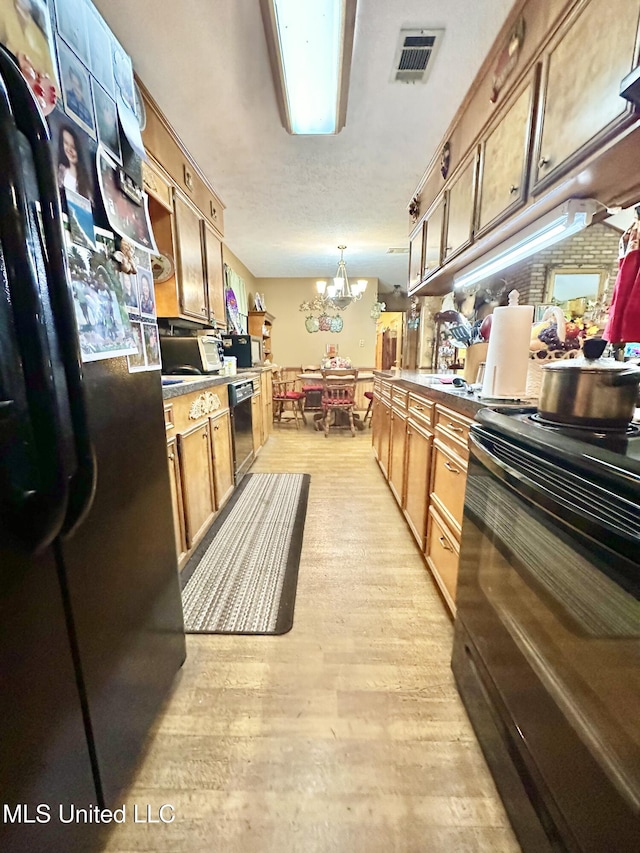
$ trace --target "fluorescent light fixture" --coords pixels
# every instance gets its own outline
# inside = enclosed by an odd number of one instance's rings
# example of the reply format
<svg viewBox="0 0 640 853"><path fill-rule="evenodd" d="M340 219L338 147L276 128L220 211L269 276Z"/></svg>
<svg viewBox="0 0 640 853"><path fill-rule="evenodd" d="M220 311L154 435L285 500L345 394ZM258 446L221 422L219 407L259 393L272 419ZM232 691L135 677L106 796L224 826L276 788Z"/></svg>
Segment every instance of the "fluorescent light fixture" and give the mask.
<svg viewBox="0 0 640 853"><path fill-rule="evenodd" d="M356 0L261 0L263 19L281 117L285 128L292 134L313 135L338 133L345 124L346 104L353 39Z"/></svg>
<svg viewBox="0 0 640 853"><path fill-rule="evenodd" d="M570 199L559 207L551 211L534 224L523 230L497 248L488 253L475 263L466 268L454 277L454 287L458 288L474 284L486 279L581 230L591 224L593 216L600 205L594 199Z"/></svg>

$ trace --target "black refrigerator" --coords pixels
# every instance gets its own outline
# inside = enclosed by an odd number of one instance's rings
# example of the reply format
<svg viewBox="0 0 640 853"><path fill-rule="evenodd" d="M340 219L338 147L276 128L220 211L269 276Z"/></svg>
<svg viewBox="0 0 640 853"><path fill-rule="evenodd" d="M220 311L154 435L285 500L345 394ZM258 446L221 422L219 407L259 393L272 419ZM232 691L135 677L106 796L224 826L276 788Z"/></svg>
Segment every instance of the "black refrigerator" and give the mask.
<svg viewBox="0 0 640 853"><path fill-rule="evenodd" d="M64 252L60 205L47 128L10 54L0 46L0 463L0 849L4 851L74 851L99 847L95 824L60 822L60 810L117 805L132 774L151 724L165 700L186 654L171 509L161 385L159 372L129 373L125 357L82 365Z"/></svg>

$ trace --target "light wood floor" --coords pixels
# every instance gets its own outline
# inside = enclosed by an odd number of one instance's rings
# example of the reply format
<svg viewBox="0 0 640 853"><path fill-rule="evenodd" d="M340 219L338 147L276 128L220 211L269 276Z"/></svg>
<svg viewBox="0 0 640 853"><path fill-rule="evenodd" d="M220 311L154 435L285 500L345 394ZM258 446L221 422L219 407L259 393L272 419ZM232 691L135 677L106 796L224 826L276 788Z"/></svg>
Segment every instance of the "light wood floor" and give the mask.
<svg viewBox="0 0 640 853"><path fill-rule="evenodd" d="M451 623L404 521L372 455L369 429L353 437L346 431L324 437L322 433L279 426L254 465L253 472L307 472L312 475L293 630L280 637L189 636L187 660L125 803L175 806L174 824L147 826L128 822L112 831L105 848L110 853L299 853L472 853L514 853L520 851L457 693L449 666L452 637Z"/></svg>

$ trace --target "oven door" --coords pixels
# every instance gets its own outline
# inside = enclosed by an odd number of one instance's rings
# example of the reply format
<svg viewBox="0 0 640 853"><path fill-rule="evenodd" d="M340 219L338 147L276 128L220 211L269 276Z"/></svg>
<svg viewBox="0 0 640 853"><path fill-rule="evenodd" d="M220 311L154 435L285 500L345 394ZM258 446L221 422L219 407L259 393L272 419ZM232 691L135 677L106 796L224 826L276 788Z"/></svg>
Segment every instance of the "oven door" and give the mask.
<svg viewBox="0 0 640 853"><path fill-rule="evenodd" d="M458 616L453 666L460 690L499 786L499 779L475 719L473 704L482 696L553 849L584 851L640 851L640 623L638 550L640 517L637 498L612 494L609 488L588 479L568 463L563 465L476 426L472 430L457 598ZM481 689L467 692L471 672Z"/></svg>

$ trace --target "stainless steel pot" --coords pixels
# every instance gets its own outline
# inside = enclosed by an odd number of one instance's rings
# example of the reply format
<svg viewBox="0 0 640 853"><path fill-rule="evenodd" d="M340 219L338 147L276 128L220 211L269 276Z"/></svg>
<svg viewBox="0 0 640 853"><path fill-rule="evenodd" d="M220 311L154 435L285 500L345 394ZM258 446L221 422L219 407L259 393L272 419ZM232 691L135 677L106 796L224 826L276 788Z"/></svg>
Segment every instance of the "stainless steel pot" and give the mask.
<svg viewBox="0 0 640 853"><path fill-rule="evenodd" d="M607 343L597 338L584 343L584 358L554 362L542 367L542 380L538 408L540 416L549 420L576 426L605 429L624 429L632 419L637 402L640 383L640 368L610 359L600 358Z"/></svg>

